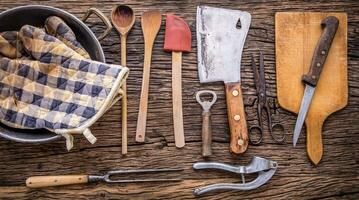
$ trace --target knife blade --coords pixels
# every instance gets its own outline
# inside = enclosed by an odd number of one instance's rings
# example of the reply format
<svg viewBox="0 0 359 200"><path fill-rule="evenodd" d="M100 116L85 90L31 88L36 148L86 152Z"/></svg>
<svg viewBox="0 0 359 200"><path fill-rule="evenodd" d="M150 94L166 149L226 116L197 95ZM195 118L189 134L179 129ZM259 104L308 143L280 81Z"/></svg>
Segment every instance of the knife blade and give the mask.
<svg viewBox="0 0 359 200"><path fill-rule="evenodd" d="M330 16L321 21L321 25L324 29L315 49L314 52L311 63L309 73L302 76L302 82L306 85L299 112L295 127L293 138L293 146L296 146L298 140L307 114L310 107L311 102L322 70L333 40L339 25L339 21L335 16Z"/></svg>

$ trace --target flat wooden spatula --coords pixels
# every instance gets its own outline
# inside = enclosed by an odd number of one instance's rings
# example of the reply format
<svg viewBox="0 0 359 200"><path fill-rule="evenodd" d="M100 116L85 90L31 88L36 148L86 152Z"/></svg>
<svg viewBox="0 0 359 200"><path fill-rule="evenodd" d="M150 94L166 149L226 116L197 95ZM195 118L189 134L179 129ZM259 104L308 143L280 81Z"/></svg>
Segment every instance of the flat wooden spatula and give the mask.
<svg viewBox="0 0 359 200"><path fill-rule="evenodd" d="M183 124L182 101L181 71L182 63L182 52L191 52L191 32L186 22L181 18L177 16L171 14L167 14L166 19L165 37L164 46L164 50L167 51L172 52L172 88L173 110L173 119L174 125L175 143L176 147L180 148L185 145L184 131Z"/></svg>

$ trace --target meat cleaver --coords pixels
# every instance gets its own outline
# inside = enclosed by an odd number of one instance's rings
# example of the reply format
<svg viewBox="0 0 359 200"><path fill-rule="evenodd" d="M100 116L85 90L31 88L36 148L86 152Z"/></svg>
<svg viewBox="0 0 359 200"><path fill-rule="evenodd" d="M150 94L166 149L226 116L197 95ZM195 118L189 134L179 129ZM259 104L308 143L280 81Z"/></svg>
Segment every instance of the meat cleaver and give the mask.
<svg viewBox="0 0 359 200"><path fill-rule="evenodd" d="M224 82L225 86L227 106L227 111L230 130L230 151L235 154L245 153L248 145L248 137L246 120L240 81L240 71L242 52L247 34L250 26L251 16L248 12L204 6L197 6L197 37L198 59L198 64L199 78L201 83L220 82Z"/></svg>

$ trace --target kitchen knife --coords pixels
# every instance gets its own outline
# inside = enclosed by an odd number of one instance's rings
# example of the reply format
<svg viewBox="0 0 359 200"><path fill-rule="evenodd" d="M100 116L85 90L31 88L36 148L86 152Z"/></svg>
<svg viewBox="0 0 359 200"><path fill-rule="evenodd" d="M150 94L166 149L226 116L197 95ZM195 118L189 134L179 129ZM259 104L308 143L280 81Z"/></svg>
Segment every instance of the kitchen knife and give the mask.
<svg viewBox="0 0 359 200"><path fill-rule="evenodd" d="M324 29L315 49L310 67L309 73L302 76L302 82L306 85L299 112L295 127L293 138L293 146L296 146L296 144L300 135L301 131L303 125L308 111L310 107L311 101L314 94L315 90L317 84L326 59L333 40L339 25L339 20L333 16L329 16L322 21L321 25Z"/></svg>

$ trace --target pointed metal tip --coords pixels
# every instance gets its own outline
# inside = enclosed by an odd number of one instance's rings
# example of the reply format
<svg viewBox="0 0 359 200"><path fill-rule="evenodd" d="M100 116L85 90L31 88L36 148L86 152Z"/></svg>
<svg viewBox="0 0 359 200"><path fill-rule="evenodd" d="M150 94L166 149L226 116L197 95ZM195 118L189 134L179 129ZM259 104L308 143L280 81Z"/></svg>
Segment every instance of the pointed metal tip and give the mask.
<svg viewBox="0 0 359 200"><path fill-rule="evenodd" d="M297 147L296 146L298 140L299 139L294 136L297 134L294 134L293 141L293 147Z"/></svg>

